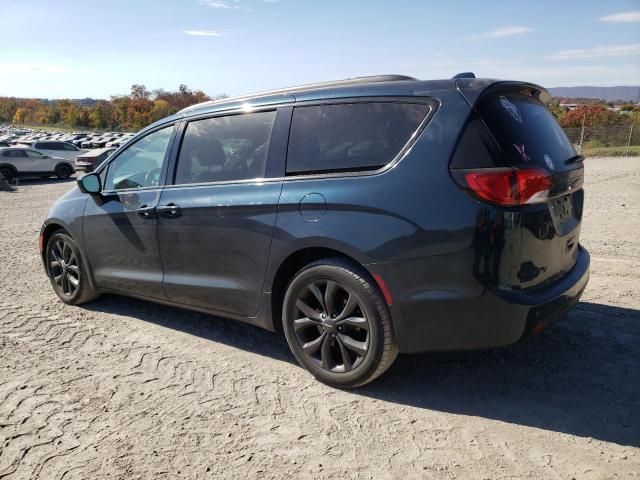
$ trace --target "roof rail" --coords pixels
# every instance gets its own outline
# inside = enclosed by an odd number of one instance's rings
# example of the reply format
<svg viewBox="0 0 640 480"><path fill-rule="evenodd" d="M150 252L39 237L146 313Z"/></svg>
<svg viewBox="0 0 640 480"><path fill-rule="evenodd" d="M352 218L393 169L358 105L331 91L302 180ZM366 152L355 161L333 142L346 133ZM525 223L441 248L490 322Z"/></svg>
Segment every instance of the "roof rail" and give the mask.
<svg viewBox="0 0 640 480"><path fill-rule="evenodd" d="M303 90L309 90L319 88L325 88L374 83L404 81L416 81L417 79L413 77L402 75L382 75L358 77L340 80L323 82L283 88L265 91L260 92L204 102L184 108L177 113L181 113L208 105L224 103L257 97L271 95L292 93Z"/></svg>

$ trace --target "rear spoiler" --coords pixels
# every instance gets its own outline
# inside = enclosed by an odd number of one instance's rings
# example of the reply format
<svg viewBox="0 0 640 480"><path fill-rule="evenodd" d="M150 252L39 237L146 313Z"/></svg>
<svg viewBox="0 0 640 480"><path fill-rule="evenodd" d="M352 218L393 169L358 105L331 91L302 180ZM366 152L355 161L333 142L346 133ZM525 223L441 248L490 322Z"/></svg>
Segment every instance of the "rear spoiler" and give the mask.
<svg viewBox="0 0 640 480"><path fill-rule="evenodd" d="M476 105L479 99L484 95L505 92L521 92L537 98L546 105L550 102L551 96L546 89L538 85L532 83L517 81L505 81L481 79L463 78L456 78L456 85L458 90L472 108Z"/></svg>

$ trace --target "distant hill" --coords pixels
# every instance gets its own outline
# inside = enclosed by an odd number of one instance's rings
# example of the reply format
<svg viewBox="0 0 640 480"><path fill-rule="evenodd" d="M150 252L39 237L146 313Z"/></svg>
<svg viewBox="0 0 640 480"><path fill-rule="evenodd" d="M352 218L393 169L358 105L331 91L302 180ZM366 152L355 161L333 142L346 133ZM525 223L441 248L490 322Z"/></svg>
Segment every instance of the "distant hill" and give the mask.
<svg viewBox="0 0 640 480"><path fill-rule="evenodd" d="M618 86L606 87L584 86L577 86L575 87L557 87L548 89L552 96L566 98L586 98L601 99L610 102L621 100L627 102L637 102L640 88L639 86Z"/></svg>

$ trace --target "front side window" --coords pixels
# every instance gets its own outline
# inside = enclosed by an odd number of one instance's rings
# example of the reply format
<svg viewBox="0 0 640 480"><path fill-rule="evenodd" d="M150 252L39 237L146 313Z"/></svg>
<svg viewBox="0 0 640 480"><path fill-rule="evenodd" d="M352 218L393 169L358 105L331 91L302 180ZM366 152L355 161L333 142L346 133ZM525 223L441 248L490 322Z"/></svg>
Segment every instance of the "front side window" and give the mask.
<svg viewBox="0 0 640 480"><path fill-rule="evenodd" d="M408 142L428 113L430 106L423 104L380 102L376 103L356 103L298 107L294 109L290 134L286 171L288 175L302 174L376 170L390 163Z"/></svg>
<svg viewBox="0 0 640 480"><path fill-rule="evenodd" d="M163 162L174 130L174 126L170 126L147 135L128 147L109 164L104 184L104 190L116 190L157 186L160 179Z"/></svg>
<svg viewBox="0 0 640 480"><path fill-rule="evenodd" d="M63 144L62 145L64 150L69 151L78 151L77 147L69 143L65 143Z"/></svg>
<svg viewBox="0 0 640 480"><path fill-rule="evenodd" d="M36 151L28 150L27 149L26 154L27 156L31 158L41 159L45 156L41 153Z"/></svg>
<svg viewBox="0 0 640 480"><path fill-rule="evenodd" d="M276 111L271 111L202 119L189 122L185 132L179 155L174 184L186 184L244 180L264 177L265 173L268 150L272 130L276 115Z"/></svg>

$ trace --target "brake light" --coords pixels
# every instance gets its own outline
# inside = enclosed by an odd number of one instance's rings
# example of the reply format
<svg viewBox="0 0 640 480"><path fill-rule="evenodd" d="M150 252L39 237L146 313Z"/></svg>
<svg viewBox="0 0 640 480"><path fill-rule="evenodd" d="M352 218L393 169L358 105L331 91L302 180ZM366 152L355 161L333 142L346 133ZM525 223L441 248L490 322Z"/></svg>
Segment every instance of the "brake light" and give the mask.
<svg viewBox="0 0 640 480"><path fill-rule="evenodd" d="M467 185L480 199L503 206L514 206L539 203L545 202L548 198L552 183L552 178L546 170L538 168L518 170L506 168L504 169L490 169L478 170L464 173L464 179Z"/></svg>

